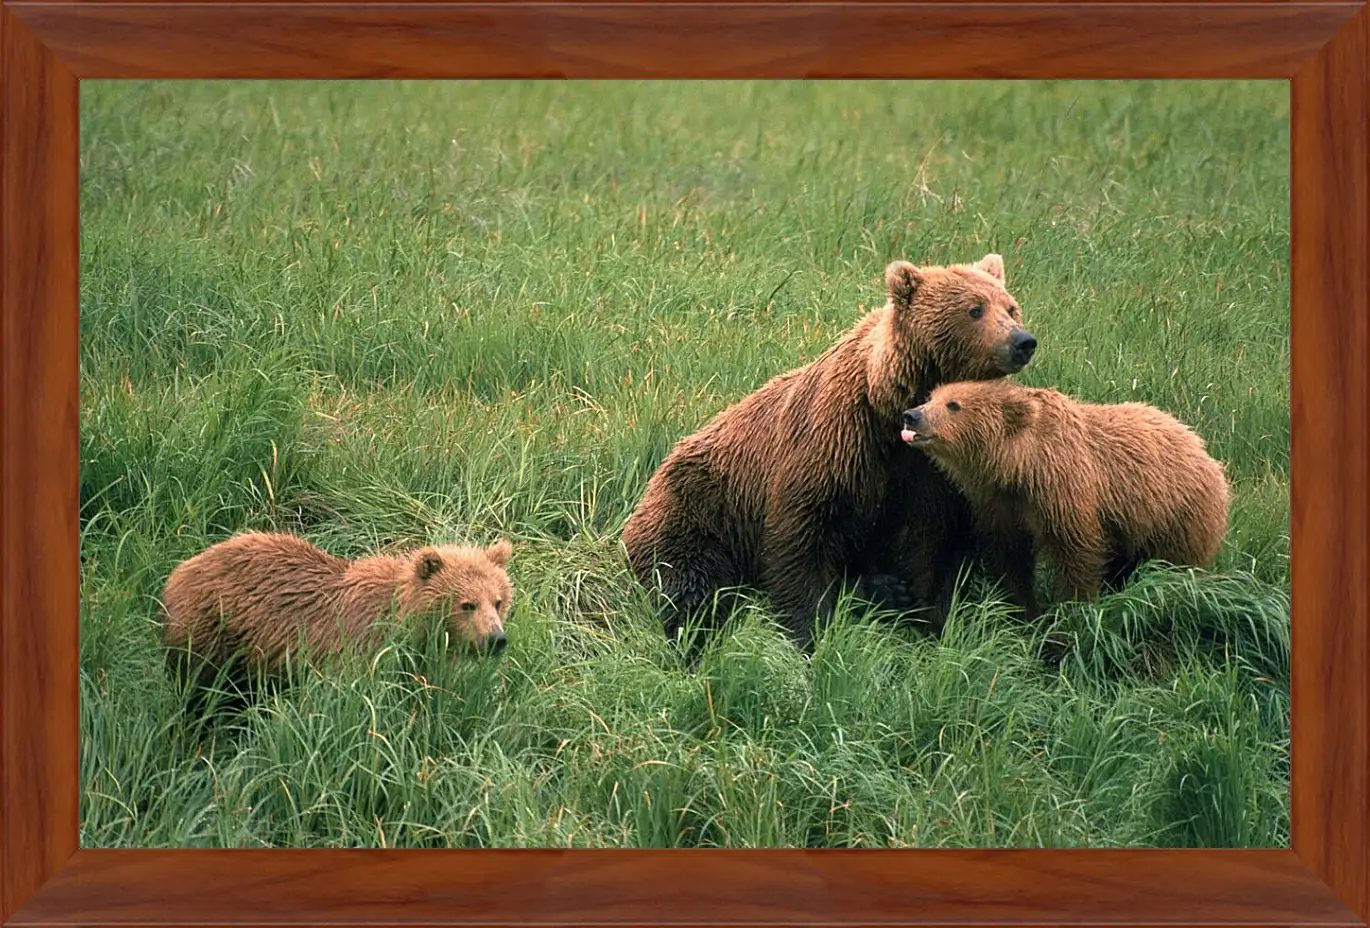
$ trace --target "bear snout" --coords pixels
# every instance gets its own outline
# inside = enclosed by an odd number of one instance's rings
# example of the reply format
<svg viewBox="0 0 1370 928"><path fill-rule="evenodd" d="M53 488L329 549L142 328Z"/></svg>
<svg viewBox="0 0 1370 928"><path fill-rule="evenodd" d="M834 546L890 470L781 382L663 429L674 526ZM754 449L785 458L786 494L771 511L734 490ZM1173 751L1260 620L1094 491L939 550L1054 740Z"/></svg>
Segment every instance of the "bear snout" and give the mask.
<svg viewBox="0 0 1370 928"><path fill-rule="evenodd" d="M1037 341L1031 333L1024 329L1018 327L1010 337L1010 343L1011 355L1015 363L1025 366L1031 359L1037 346Z"/></svg>
<svg viewBox="0 0 1370 928"><path fill-rule="evenodd" d="M928 422L922 407L916 407L904 411L902 415L903 419L903 425L900 435L901 440L909 445L923 445L933 437L929 432Z"/></svg>
<svg viewBox="0 0 1370 928"><path fill-rule="evenodd" d="M507 645L507 637L503 631L498 631L487 635L484 641L484 649L493 655L497 655L503 652Z"/></svg>

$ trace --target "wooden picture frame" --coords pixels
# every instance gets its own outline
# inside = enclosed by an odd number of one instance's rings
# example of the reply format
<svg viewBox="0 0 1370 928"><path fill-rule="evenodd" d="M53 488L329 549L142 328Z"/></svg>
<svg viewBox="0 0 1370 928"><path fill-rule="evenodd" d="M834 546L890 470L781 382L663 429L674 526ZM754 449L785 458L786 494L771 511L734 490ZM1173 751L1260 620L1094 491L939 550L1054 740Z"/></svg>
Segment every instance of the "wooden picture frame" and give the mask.
<svg viewBox="0 0 1370 928"><path fill-rule="evenodd" d="M1056 924L1365 925L1370 915L1370 619L1366 610L1370 384L1370 16L1365 2L929 3L877 2L617 3L59 2L0 2L0 370L0 921L6 926L201 924L231 925ZM815 78L1262 78L1292 81L1292 850L1018 851L175 851L78 849L78 91L81 78L734 77Z"/></svg>

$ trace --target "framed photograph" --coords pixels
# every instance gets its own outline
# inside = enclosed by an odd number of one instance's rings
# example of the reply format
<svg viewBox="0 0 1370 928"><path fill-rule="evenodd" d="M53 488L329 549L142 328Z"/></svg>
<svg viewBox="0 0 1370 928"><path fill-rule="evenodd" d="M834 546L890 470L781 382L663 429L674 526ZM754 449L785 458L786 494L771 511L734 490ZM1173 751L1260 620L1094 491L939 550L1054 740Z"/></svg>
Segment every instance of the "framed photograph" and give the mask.
<svg viewBox="0 0 1370 928"><path fill-rule="evenodd" d="M1361 3L33 3L0 3L0 489L0 922L7 926L139 924L1365 924L1370 915L1370 616L1365 612L1370 328L1370 14ZM175 671L232 650L272 682L205 709L207 680ZM292 651L380 630L385 609L427 636L374 639L347 671Z"/></svg>

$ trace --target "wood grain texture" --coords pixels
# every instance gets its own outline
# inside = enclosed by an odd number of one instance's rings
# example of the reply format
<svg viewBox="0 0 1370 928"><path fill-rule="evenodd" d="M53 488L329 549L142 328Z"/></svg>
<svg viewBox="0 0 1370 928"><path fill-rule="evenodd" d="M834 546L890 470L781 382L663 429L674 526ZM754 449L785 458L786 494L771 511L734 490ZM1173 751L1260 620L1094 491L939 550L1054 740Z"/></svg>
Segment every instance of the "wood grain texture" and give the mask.
<svg viewBox="0 0 1370 928"><path fill-rule="evenodd" d="M310 78L649 78L653 77L916 78L1288 78L1351 18L1359 4L1008 3L957 5L946 3L689 4L685 3L515 3L492 4L341 4L253 3L250 16L235 4L10 4L11 9L81 78L131 77Z"/></svg>
<svg viewBox="0 0 1370 928"><path fill-rule="evenodd" d="M574 0L574 6L655 5L738 7L744 3L749 6L801 6L812 7L841 5L854 6L889 6L899 0ZM453 0L371 0L289 0L293 4L338 6L355 5L429 5L454 6ZM997 6L1060 5L1064 0L957 0L919 0L924 5L969 6L979 4ZM19 0L25 5L69 6L74 5L127 5L130 0ZM183 5L189 2L224 2L224 0L136 0L141 5ZM476 5L510 6L530 3L534 0L476 0ZM1150 5L1179 7L1195 5L1195 0L1145 0ZM236 6L243 6L280 4L282 0L226 0ZM1254 0L1201 0L1204 6L1233 4L1250 5ZM1086 2L1116 5L1136 5L1139 0L1086 0ZM565 0L542 0L544 6L567 6ZM1258 2L1304 3L1308 0L1260 0ZM1066 0L1067 5L1080 5L1070 0Z"/></svg>
<svg viewBox="0 0 1370 928"><path fill-rule="evenodd" d="M65 924L231 924L618 925L668 922L674 925L893 925L1050 924L1086 921L1096 924L1353 925L1361 922L1287 851L1154 852L1148 851L508 851L229 851L83 851L9 922L11 928Z"/></svg>
<svg viewBox="0 0 1370 928"><path fill-rule="evenodd" d="M1057 924L1364 925L1369 915L1370 618L1367 614L1367 438L1370 149L1367 132L1369 20L1364 4L1125 3L1057 4L634 4L248 4L9 3L0 0L0 269L0 700L0 918L6 925L603 924ZM1293 75L1293 263L1294 851L998 851L650 852L644 851L292 852L74 851L77 841L77 216L76 77L206 77L507 76L1272 77Z"/></svg>
<svg viewBox="0 0 1370 928"><path fill-rule="evenodd" d="M1366 428L1370 416L1367 347L1370 342L1370 209L1368 113L1370 109L1370 13L1363 11L1292 81L1292 321L1292 550L1293 849L1363 916L1370 911L1370 739L1370 615L1367 611L1368 476L1370 472Z"/></svg>
<svg viewBox="0 0 1370 928"><path fill-rule="evenodd" d="M77 644L78 577L77 362L77 172L78 86L74 76L6 10L0 9L0 250L0 810L0 918L6 917L76 851L78 819Z"/></svg>

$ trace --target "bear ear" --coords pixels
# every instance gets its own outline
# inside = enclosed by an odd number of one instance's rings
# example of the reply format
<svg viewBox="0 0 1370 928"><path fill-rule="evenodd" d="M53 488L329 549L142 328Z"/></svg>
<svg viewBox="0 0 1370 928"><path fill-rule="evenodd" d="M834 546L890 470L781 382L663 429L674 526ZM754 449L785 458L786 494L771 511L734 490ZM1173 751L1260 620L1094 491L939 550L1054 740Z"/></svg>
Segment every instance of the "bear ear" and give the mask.
<svg viewBox="0 0 1370 928"><path fill-rule="evenodd" d="M1004 406L1005 421L1010 434L1015 434L1026 429L1031 426L1033 419L1033 410L1031 402L1026 398L1019 397L1007 400Z"/></svg>
<svg viewBox="0 0 1370 928"><path fill-rule="evenodd" d="M896 306L906 306L911 303L914 295L923 282L924 275L916 266L905 260L895 260L888 264L885 270L885 278L889 296Z"/></svg>
<svg viewBox="0 0 1370 928"><path fill-rule="evenodd" d="M1001 255L996 253L988 253L977 263L976 267L994 277L1002 283L1005 281L1005 266L1004 261Z"/></svg>
<svg viewBox="0 0 1370 928"><path fill-rule="evenodd" d="M443 564L442 557L434 547L426 547L417 552L414 558L414 563L416 574L420 580L426 581L442 568Z"/></svg>
<svg viewBox="0 0 1370 928"><path fill-rule="evenodd" d="M501 567L506 567L512 554L512 544L506 539L502 539L497 542L489 546L485 551L486 555L492 562Z"/></svg>

